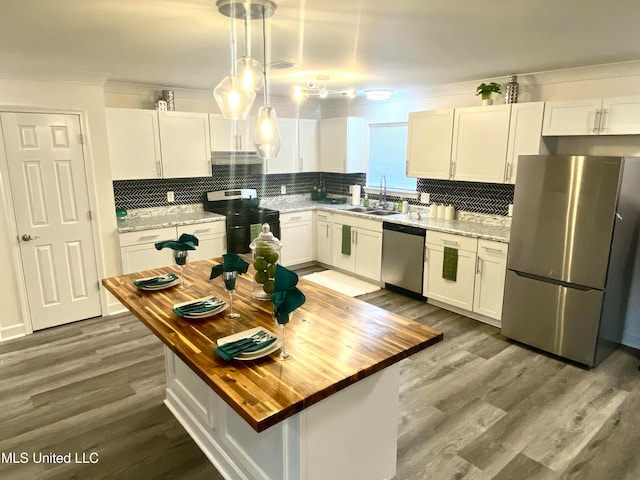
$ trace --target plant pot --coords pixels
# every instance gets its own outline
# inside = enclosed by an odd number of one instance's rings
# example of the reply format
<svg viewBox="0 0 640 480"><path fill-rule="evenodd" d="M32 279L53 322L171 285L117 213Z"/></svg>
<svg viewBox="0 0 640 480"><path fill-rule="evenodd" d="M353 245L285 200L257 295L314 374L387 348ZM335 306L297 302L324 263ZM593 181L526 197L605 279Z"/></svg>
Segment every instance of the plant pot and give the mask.
<svg viewBox="0 0 640 480"><path fill-rule="evenodd" d="M493 103L493 99L489 98L485 99L483 97L482 101L482 105L492 105Z"/></svg>

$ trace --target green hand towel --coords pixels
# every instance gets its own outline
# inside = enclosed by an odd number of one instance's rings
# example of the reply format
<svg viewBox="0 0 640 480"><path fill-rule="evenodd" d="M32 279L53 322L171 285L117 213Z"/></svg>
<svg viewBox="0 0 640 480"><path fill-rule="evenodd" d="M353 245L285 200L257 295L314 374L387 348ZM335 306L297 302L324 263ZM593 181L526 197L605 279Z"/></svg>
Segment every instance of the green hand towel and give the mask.
<svg viewBox="0 0 640 480"><path fill-rule="evenodd" d="M351 226L347 225L342 225L342 242L341 253L344 255L351 256Z"/></svg>
<svg viewBox="0 0 640 480"><path fill-rule="evenodd" d="M262 231L262 224L254 224L250 225L250 235L251 241L255 240L260 234Z"/></svg>
<svg viewBox="0 0 640 480"><path fill-rule="evenodd" d="M458 249L448 247L444 247L444 253L442 274L442 278L453 281L457 281Z"/></svg>
<svg viewBox="0 0 640 480"><path fill-rule="evenodd" d="M170 248L174 250L195 250L199 243L198 239L193 235L185 233L180 236L178 240L173 240L163 241L155 243L155 247L158 251L164 248Z"/></svg>
<svg viewBox="0 0 640 480"><path fill-rule="evenodd" d="M274 307L274 315L279 324L286 324L289 320L289 314L302 305L306 299L305 295L296 287L298 280L298 275L276 263L276 269L274 285L274 293L270 296Z"/></svg>
<svg viewBox="0 0 640 480"><path fill-rule="evenodd" d="M236 254L234 253L223 254L223 264L213 265L210 275L210 280L219 276L224 272L237 271L239 275L247 272L249 264Z"/></svg>

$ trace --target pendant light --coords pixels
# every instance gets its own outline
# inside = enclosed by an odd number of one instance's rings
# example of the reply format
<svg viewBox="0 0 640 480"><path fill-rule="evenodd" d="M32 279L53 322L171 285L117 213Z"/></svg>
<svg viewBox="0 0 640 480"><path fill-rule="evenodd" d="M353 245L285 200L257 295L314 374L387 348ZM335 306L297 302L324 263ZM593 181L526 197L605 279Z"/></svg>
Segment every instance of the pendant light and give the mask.
<svg viewBox="0 0 640 480"><path fill-rule="evenodd" d="M244 90L256 92L263 86L263 66L255 59L251 55L251 43L250 24L246 15L245 14L244 21L245 45L245 56L238 59L236 63L236 70L240 85Z"/></svg>
<svg viewBox="0 0 640 480"><path fill-rule="evenodd" d="M258 110L258 119L254 133L254 143L258 156L264 160L275 158L280 150L281 144L281 139L275 109L272 107L268 106L268 86L266 70L266 35L264 7L263 6L262 23L263 49L264 105Z"/></svg>

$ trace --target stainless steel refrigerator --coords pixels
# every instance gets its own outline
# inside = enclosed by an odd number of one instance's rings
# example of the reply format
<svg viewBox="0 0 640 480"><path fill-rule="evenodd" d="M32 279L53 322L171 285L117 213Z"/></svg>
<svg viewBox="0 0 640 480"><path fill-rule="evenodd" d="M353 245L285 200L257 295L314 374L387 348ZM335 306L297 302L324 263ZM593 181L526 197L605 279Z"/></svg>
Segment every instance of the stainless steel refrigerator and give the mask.
<svg viewBox="0 0 640 480"><path fill-rule="evenodd" d="M581 156L521 156L518 163L502 319L502 334L523 343L591 367L595 366L617 347L621 339L637 247L638 225L638 207L640 195L640 158Z"/></svg>

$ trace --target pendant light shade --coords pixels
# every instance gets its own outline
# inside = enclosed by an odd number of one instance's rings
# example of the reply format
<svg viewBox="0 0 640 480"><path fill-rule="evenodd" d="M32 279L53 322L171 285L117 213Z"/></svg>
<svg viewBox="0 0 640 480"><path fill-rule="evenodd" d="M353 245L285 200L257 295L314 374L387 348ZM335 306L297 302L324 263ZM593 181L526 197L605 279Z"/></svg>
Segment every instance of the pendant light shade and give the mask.
<svg viewBox="0 0 640 480"><path fill-rule="evenodd" d="M276 157L281 147L281 140L276 115L275 109L268 106L262 106L258 112L258 118L254 134L254 142L258 156L262 159L271 159Z"/></svg>
<svg viewBox="0 0 640 480"><path fill-rule="evenodd" d="M255 99L256 95L255 90L245 90L236 76L226 76L213 90L214 97L224 117L228 119L236 119L234 120L246 119Z"/></svg>
<svg viewBox="0 0 640 480"><path fill-rule="evenodd" d="M244 56L238 59L236 65L237 78L239 79L241 88L248 91L253 91L255 92L262 88L264 84L263 71L263 67L260 62L253 58Z"/></svg>

